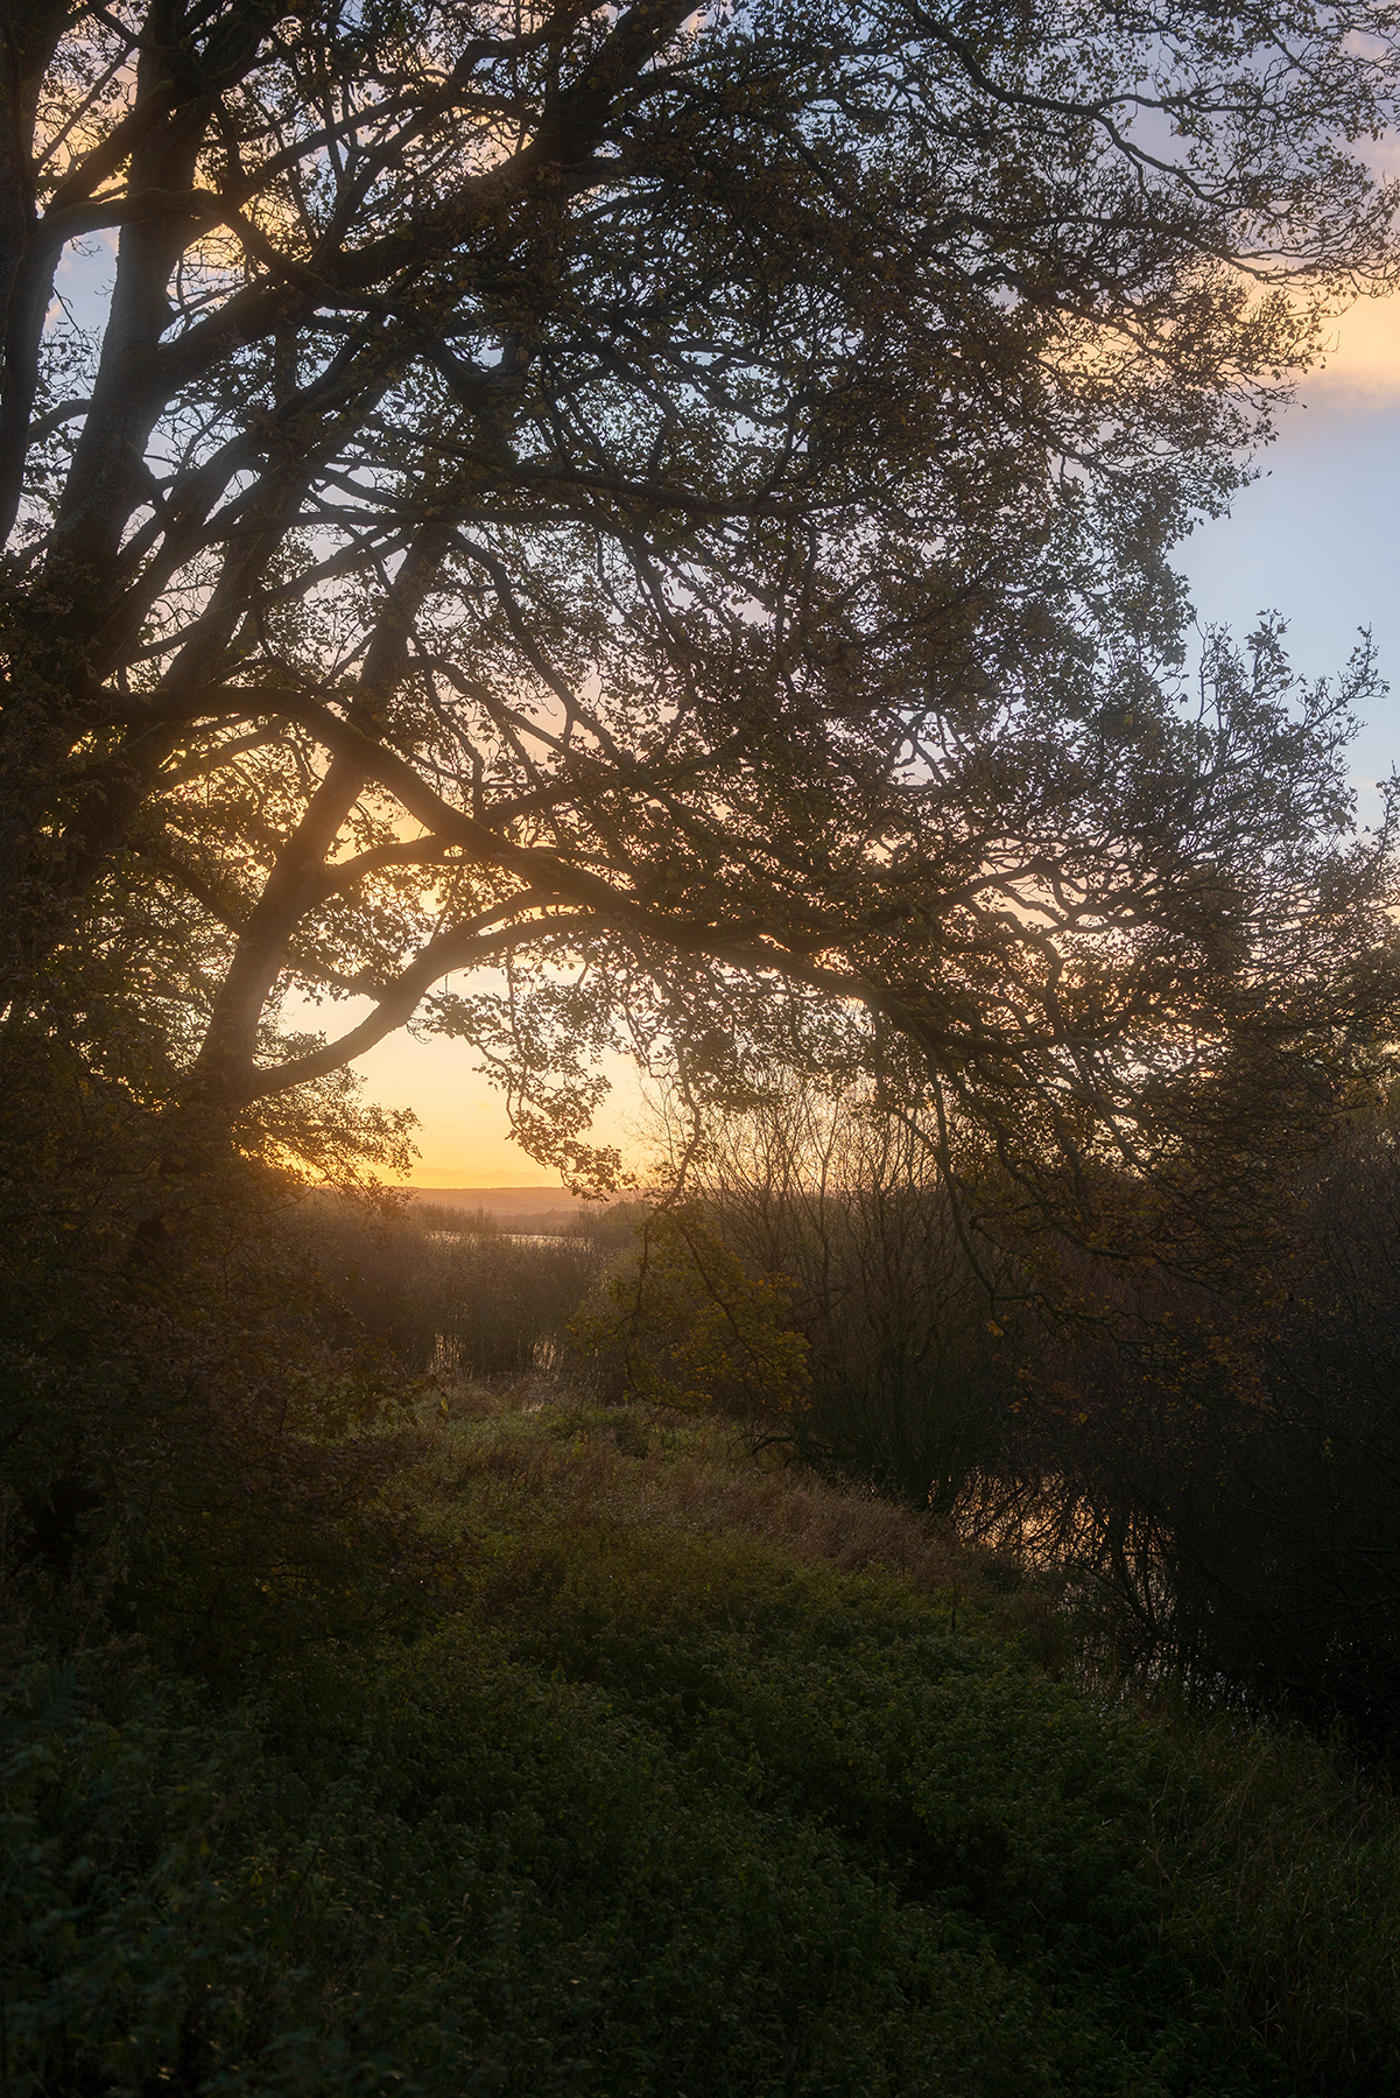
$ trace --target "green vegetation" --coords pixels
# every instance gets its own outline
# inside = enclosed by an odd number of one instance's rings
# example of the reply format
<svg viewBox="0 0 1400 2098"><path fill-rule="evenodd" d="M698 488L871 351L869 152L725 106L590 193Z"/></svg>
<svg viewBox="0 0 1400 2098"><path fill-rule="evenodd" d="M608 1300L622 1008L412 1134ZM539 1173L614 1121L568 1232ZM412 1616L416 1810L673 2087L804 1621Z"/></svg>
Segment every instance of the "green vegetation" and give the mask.
<svg viewBox="0 0 1400 2098"><path fill-rule="evenodd" d="M1277 1173L1278 1208L1253 1270L1203 1287L1170 1260L1130 1264L1119 1251L988 1229L1001 1191L986 1161L954 1191L906 1116L856 1088L824 1095L788 1084L707 1134L684 1200L659 1207L600 1308L574 1328L598 1347L601 1391L683 1403L689 1388L829 1477L946 1515L965 1541L989 1540L1058 1575L1074 1598L1078 1638L1109 1676L1153 1685L1168 1675L1326 1730L1338 1724L1379 1752L1400 1753L1400 1624L1393 1574L1400 1552L1400 1327L1400 1085L1385 1071L1354 1094L1333 1132ZM1137 1182L1102 1171L1104 1207L1135 1202Z"/></svg>
<svg viewBox="0 0 1400 2098"><path fill-rule="evenodd" d="M1044 1596L993 1560L967 1558L926 1518L738 1457L711 1429L469 1393L417 1429L382 1491L412 1513L413 1543L379 1580L398 1589L396 1622L325 1634L299 1606L271 1610L239 1696L216 1700L171 1676L168 1649L78 1638L34 1598L5 1712L5 2091L104 2092L763 2094L1382 2093L1400 2076L1400 1811L1337 1750L1219 1718L1155 1717L1076 1690L1072 1654Z"/></svg>

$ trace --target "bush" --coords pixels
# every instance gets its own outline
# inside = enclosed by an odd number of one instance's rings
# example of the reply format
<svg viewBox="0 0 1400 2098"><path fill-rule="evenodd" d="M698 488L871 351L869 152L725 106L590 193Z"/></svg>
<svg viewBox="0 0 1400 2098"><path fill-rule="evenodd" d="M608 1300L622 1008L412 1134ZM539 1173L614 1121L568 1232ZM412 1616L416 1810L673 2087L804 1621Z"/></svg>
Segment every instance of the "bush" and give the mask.
<svg viewBox="0 0 1400 2098"><path fill-rule="evenodd" d="M1400 1821L1379 1788L1342 1781L1310 1744L1161 1727L1094 1709L993 1634L970 1572L960 1598L875 1571L844 1575L742 1533L744 1507L771 1532L785 1492L807 1505L824 1490L775 1477L766 1492L689 1450L634 1456L579 1416L565 1441L538 1414L444 1424L418 1476L423 1517L458 1539L434 1627L407 1644L374 1634L285 1650L264 1673L258 1714L225 1712L113 1652L28 1662L4 1692L6 2088L25 2098L56 2091L378 2093L798 2098L1052 2098L1133 2091L1141 2098L1340 2098L1392 2088L1400 2063L1391 1969L1400 1907ZM844 1503L825 1493L834 1536Z"/></svg>
<svg viewBox="0 0 1400 2098"><path fill-rule="evenodd" d="M569 1344L590 1363L595 1386L614 1402L639 1399L688 1412L721 1413L767 1427L807 1405L807 1346L791 1328L784 1279L750 1275L698 1204L675 1201L642 1220L633 1256L609 1277L595 1304L572 1324Z"/></svg>

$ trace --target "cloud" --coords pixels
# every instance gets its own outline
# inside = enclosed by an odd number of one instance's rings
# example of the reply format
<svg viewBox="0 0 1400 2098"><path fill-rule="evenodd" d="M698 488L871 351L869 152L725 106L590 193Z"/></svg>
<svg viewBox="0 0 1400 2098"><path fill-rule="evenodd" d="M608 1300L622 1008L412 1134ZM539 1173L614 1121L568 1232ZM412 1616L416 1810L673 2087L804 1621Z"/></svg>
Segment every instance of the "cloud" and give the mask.
<svg viewBox="0 0 1400 2098"><path fill-rule="evenodd" d="M1336 408L1365 412L1400 403L1400 293L1381 298L1361 299L1328 327L1329 345L1323 364L1305 375L1299 389L1301 399Z"/></svg>

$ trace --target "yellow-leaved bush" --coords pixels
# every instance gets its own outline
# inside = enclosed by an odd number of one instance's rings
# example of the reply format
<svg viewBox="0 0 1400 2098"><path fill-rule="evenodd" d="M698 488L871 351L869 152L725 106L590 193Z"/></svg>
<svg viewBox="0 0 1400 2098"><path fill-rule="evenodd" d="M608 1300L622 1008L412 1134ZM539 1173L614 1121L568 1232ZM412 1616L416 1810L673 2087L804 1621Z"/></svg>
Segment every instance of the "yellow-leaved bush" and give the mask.
<svg viewBox="0 0 1400 2098"><path fill-rule="evenodd" d="M787 1322L792 1283L783 1276L751 1275L695 1204L677 1203L655 1212L639 1230L637 1256L607 1282L599 1300L579 1315L570 1331L574 1346L597 1362L608 1393L693 1412L717 1412L755 1419L785 1414L806 1405L809 1343Z"/></svg>

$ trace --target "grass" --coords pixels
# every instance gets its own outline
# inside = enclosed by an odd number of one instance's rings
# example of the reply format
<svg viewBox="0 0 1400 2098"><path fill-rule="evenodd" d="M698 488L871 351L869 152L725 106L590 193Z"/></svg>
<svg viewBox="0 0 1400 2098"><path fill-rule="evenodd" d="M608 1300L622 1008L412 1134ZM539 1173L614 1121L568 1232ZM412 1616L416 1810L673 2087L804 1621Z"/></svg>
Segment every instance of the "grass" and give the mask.
<svg viewBox="0 0 1400 2098"><path fill-rule="evenodd" d="M1400 2086L1400 1816L1386 1786L1333 1747L1203 1714L1112 1708L1075 1688L1073 1644L1041 1591L912 1514L749 1459L714 1428L535 1403L526 1390L461 1394L449 1417L423 1424L385 1491L399 1556L373 1561L374 1582L394 1591L382 1613L278 1610L265 1564L243 1569L256 1596L257 1658L237 1700L211 1701L147 1647L32 1648L6 1704L5 2092L481 2093L610 2098L1052 2098L1389 2094ZM321 1572L353 1589L364 1567Z"/></svg>

